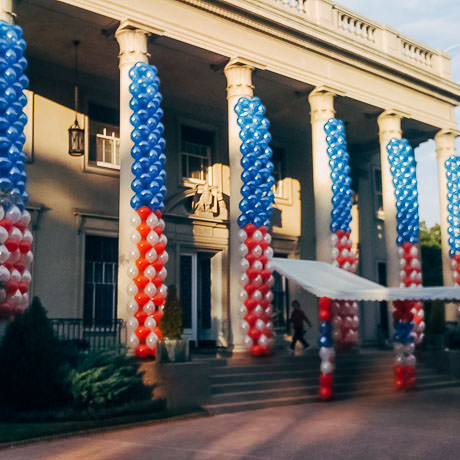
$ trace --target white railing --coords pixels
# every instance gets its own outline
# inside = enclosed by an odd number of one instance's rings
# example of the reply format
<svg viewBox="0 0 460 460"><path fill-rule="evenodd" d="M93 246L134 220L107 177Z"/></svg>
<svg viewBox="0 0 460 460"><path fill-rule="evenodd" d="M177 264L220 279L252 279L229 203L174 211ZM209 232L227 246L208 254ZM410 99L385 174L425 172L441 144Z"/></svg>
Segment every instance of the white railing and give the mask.
<svg viewBox="0 0 460 460"><path fill-rule="evenodd" d="M340 46L358 54L364 53L363 45L377 54L375 58L379 63L383 63L386 55L390 66L395 66L394 58L418 68L435 74L439 76L450 78L450 58L446 53L428 47L400 34L395 30L374 21L337 4L330 0L224 0L229 4L257 14L266 20L290 27L297 32L305 33L321 40L331 41L331 31L337 35L332 39L335 46ZM344 39L341 43L337 40L340 36ZM277 16L276 9L283 13ZM289 25L289 16L293 18ZM353 50L354 45L360 45Z"/></svg>

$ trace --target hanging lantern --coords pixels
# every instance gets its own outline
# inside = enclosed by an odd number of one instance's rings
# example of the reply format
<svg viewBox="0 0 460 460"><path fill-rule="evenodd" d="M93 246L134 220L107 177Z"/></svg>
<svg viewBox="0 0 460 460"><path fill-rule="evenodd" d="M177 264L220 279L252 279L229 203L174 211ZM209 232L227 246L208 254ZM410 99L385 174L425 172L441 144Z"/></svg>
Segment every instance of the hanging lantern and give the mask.
<svg viewBox="0 0 460 460"><path fill-rule="evenodd" d="M69 149L68 153L72 156L80 156L84 155L84 129L80 128L79 124L77 119L75 119L74 124L68 129L69 139Z"/></svg>

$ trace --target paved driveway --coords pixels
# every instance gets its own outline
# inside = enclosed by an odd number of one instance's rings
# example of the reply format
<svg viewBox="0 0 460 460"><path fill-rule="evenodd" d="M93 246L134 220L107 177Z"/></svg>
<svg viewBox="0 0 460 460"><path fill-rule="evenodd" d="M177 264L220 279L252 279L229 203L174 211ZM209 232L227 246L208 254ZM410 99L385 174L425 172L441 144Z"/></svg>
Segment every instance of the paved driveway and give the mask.
<svg viewBox="0 0 460 460"><path fill-rule="evenodd" d="M197 460L258 460L361 459L366 460L389 459L460 460L460 389L450 389L372 398L358 398L328 403L308 404L221 415L198 419L159 424L92 435L32 444L0 451L0 460L72 460L76 459L95 460L117 459L142 460L154 459L163 460L178 459Z"/></svg>

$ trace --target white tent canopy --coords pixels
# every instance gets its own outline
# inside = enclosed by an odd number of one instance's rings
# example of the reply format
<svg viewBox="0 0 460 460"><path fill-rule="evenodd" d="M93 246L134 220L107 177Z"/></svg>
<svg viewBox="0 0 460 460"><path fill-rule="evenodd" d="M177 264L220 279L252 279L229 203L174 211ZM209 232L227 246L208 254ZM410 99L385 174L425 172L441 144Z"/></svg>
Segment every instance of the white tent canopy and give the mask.
<svg viewBox="0 0 460 460"><path fill-rule="evenodd" d="M328 297L332 299L347 300L387 301L402 300L460 300L460 287L453 286L441 287L412 287L408 288L386 287L321 261L277 258L273 258L272 263L274 270L299 284L303 288L318 297Z"/></svg>

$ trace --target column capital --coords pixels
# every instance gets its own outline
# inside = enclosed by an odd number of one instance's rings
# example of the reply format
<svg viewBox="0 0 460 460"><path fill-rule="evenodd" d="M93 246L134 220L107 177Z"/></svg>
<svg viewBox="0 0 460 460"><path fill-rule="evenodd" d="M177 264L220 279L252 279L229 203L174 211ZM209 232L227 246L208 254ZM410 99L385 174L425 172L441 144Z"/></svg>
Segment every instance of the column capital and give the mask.
<svg viewBox="0 0 460 460"><path fill-rule="evenodd" d="M455 142L456 138L460 134L458 130L452 129L441 129L435 134L434 138L436 145L436 150L438 161L446 160L450 156L455 154Z"/></svg>
<svg viewBox="0 0 460 460"><path fill-rule="evenodd" d="M407 115L397 110L386 110L377 117L377 121L379 129L379 135L391 138L401 138L402 136L401 120Z"/></svg>
<svg viewBox="0 0 460 460"><path fill-rule="evenodd" d="M311 122L325 122L331 118L335 117L334 101L334 97L338 95L344 95L342 91L335 90L324 85L321 85L312 90L307 96L311 111Z"/></svg>
<svg viewBox="0 0 460 460"><path fill-rule="evenodd" d="M234 97L252 97L253 95L254 86L252 82L252 73L255 67L243 60L236 58L229 61L223 70L227 80L227 99Z"/></svg>
<svg viewBox="0 0 460 460"><path fill-rule="evenodd" d="M120 50L119 55L119 67L127 65L131 66L140 61L148 62L149 54L147 48L147 38L149 34L147 31L137 28L127 23L121 23L119 27L115 33L115 37L119 45Z"/></svg>

